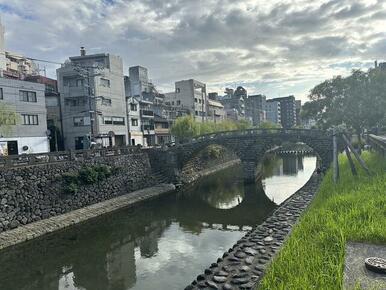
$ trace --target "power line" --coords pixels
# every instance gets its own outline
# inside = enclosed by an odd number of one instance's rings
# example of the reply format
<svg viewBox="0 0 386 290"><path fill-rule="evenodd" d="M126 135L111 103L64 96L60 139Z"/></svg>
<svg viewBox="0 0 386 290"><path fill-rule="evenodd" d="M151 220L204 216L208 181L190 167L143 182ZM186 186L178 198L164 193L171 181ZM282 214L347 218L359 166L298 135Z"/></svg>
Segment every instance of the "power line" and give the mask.
<svg viewBox="0 0 386 290"><path fill-rule="evenodd" d="M15 57L24 59L28 59L29 60L43 62L48 63L61 65L65 63L55 62L53 61L40 59L27 57L9 53L0 53L1 54L7 56Z"/></svg>

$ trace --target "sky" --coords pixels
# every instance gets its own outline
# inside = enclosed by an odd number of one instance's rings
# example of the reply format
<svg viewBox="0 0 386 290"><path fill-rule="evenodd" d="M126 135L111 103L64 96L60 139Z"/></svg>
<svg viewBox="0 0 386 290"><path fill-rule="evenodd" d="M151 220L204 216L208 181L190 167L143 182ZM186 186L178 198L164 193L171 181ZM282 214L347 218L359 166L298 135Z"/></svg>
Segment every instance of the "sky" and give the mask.
<svg viewBox="0 0 386 290"><path fill-rule="evenodd" d="M0 0L0 13L5 30L6 50L19 53L34 58L63 62L70 56L79 55L79 46L85 46L88 54L104 52L120 55L124 63L124 73L128 74L128 66L141 65L148 68L150 78L162 93L174 90L174 81L193 78L206 83L208 92L215 91L222 93L226 87L244 86L249 94L260 93L270 98L292 94L305 101L310 90L320 82L338 75L347 75L354 69L366 69L373 66L374 60L386 61L386 0L205 0ZM55 76L55 66L47 64L48 76Z"/></svg>

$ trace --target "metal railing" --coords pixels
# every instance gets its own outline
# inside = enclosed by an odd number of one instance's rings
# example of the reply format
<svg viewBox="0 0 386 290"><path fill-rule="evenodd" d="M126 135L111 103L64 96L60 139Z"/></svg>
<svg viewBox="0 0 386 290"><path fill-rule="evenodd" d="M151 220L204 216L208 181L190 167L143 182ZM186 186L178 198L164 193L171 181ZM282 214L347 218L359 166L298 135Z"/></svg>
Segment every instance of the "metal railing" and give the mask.
<svg viewBox="0 0 386 290"><path fill-rule="evenodd" d="M48 164L62 162L81 160L88 160L99 157L116 156L123 155L127 155L141 152L141 147L137 146L128 146L124 147L117 147L97 149L79 150L75 150L55 152L42 153L30 154L14 155L4 156L0 156L0 168L10 167L27 166L43 164Z"/></svg>
<svg viewBox="0 0 386 290"><path fill-rule="evenodd" d="M325 131L314 129L285 129L281 128L267 129L259 129L255 128L253 129L237 130L229 131L225 131L217 132L206 134L191 138L188 142L194 142L203 141L216 138L229 137L241 137L254 136L270 134L286 134L290 135L309 136L318 136L329 135Z"/></svg>
<svg viewBox="0 0 386 290"><path fill-rule="evenodd" d="M371 145L372 149L376 150L384 156L386 156L386 137L377 136L377 135L370 134L368 135L367 136L367 142Z"/></svg>

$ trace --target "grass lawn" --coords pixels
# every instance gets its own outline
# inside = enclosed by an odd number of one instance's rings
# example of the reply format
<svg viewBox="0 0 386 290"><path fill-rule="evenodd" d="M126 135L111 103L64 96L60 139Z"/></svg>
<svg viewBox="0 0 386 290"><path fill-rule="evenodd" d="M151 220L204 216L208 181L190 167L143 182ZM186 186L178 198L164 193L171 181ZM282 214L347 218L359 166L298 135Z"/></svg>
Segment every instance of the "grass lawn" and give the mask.
<svg viewBox="0 0 386 290"><path fill-rule="evenodd" d="M315 198L306 212L301 218L299 224L295 226L291 235L278 255L269 268L258 289L334 289L343 289L343 274L345 249L346 241L360 241L386 245L386 160L375 153L364 152L362 156L375 175L368 177L361 168L357 177L353 177L346 157L341 154L340 159L341 178L339 184L332 183L332 170L328 171Z"/></svg>

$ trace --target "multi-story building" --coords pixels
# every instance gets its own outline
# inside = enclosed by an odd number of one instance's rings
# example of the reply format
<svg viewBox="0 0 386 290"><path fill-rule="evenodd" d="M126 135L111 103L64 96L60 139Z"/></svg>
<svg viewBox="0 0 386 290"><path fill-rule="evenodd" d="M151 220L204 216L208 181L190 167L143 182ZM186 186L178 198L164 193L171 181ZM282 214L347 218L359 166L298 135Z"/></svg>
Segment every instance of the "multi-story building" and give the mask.
<svg viewBox="0 0 386 290"><path fill-rule="evenodd" d="M129 68L129 74L127 86L129 87L130 95L131 96L137 96L135 97L142 96L143 91L148 93L151 92L153 86L149 81L147 68L140 66L134 66Z"/></svg>
<svg viewBox="0 0 386 290"><path fill-rule="evenodd" d="M208 99L207 102L207 119L208 121L219 122L224 120L225 118L225 113L224 106L218 101L212 99Z"/></svg>
<svg viewBox="0 0 386 290"><path fill-rule="evenodd" d="M139 98L135 97L127 97L127 107L128 119L127 117L129 140L129 144L134 146L137 145L144 145L144 140L141 123L140 107L140 103Z"/></svg>
<svg viewBox="0 0 386 290"><path fill-rule="evenodd" d="M225 92L226 95L222 98L221 98L220 102L224 105L224 109L226 113L226 117L230 119L237 120L245 119L245 101L247 97L247 92L243 87L239 86L236 90L237 91L233 91L233 89L226 89Z"/></svg>
<svg viewBox="0 0 386 290"><path fill-rule="evenodd" d="M63 135L62 118L62 114L60 102L60 97L57 86L57 81L53 79L38 75L36 76L26 76L25 80L45 85L45 100L47 112L47 127L49 131L50 147L50 151L60 151L64 150Z"/></svg>
<svg viewBox="0 0 386 290"><path fill-rule="evenodd" d="M144 142L143 146L151 146L155 145L155 139L154 122L154 118L153 103L149 101L141 100L139 100L140 110L141 126L141 130L143 133Z"/></svg>
<svg viewBox="0 0 386 290"><path fill-rule="evenodd" d="M0 78L0 103L11 113L16 114L17 118L15 123L9 125L9 130L4 131L0 131L0 154L6 154L13 155L31 153L41 153L49 151L49 143L47 133L47 129L46 118L47 114L45 102L45 86L41 84L6 78ZM8 113L5 111L1 111L2 114Z"/></svg>
<svg viewBox="0 0 386 290"><path fill-rule="evenodd" d="M170 121L163 117L156 114L154 116L154 120L155 140L155 145L162 145L167 144L173 141L174 141L174 139L170 132Z"/></svg>
<svg viewBox="0 0 386 290"><path fill-rule="evenodd" d="M301 109L302 105L301 104L301 100L297 100L295 101L296 109L296 125L299 126L301 125Z"/></svg>
<svg viewBox="0 0 386 290"><path fill-rule="evenodd" d="M266 105L266 96L260 94L258 95L249 95L247 99L246 100L246 117L252 121L253 126L259 126L260 124L266 120L266 113L265 109Z"/></svg>
<svg viewBox="0 0 386 290"><path fill-rule="evenodd" d="M63 120L63 128L65 149L84 149L89 148L91 144L104 147L111 146L122 146L128 144L128 136L126 102L124 83L122 59L120 57L105 53L86 55L86 51L82 47L80 56L70 57L62 67L57 70L58 82Z"/></svg>
<svg viewBox="0 0 386 290"><path fill-rule="evenodd" d="M5 43L4 35L5 33L3 24L2 26L1 18L0 20L0 77L4 76L3 75L3 71L6 70L6 65L5 48Z"/></svg>
<svg viewBox="0 0 386 290"><path fill-rule="evenodd" d="M280 102L281 119L281 123L283 128L291 128L295 126L296 126L296 105L295 98L292 94L291 96L278 98L274 98L273 100Z"/></svg>
<svg viewBox="0 0 386 290"><path fill-rule="evenodd" d="M207 103L206 88L206 84L200 82L192 79L179 81L175 83L175 92L165 94L165 102L180 109L184 110L188 110L191 115L195 117L193 118L198 121L205 121L207 117Z"/></svg>
<svg viewBox="0 0 386 290"><path fill-rule="evenodd" d="M280 103L281 102L270 99L268 100L266 100L266 104L265 108L266 112L266 121L276 124L280 124L281 126L281 116Z"/></svg>

